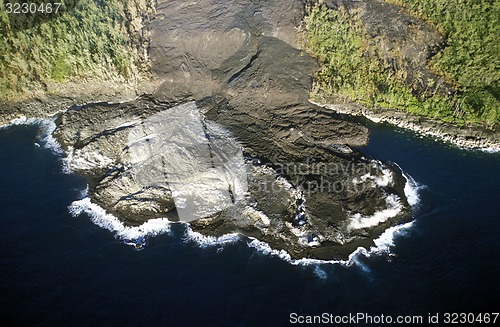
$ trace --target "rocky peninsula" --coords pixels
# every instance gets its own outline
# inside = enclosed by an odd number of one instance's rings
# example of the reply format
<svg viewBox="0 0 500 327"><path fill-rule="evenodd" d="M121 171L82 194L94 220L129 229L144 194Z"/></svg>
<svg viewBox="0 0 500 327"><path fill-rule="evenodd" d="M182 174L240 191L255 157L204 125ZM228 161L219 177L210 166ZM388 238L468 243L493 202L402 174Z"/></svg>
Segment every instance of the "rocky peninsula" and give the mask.
<svg viewBox="0 0 500 327"><path fill-rule="evenodd" d="M216 1L205 1L201 4L167 1L158 3L157 13L148 26L151 31L150 53L153 71L163 82L152 95L119 104L94 104L72 108L61 115L55 135L68 152L70 169L87 177L91 199L130 225L139 225L152 218L161 217L188 222L194 230L206 235L219 235L235 231L267 242L275 249L285 250L293 256L322 258L345 257L359 246L367 246L386 228L410 217L409 206L404 191L406 181L398 167L366 157L354 148L368 142L368 130L359 124L343 120L331 110L322 108L308 102L313 73L317 66L317 61L295 45L295 28L304 16L304 5L299 1L291 2L274 0L261 3L231 1L222 5Z"/></svg>
<svg viewBox="0 0 500 327"><path fill-rule="evenodd" d="M198 2L159 0L147 16L141 16L138 31L142 34L141 46L147 48L149 78L115 90L96 87L97 96L83 92L79 96L41 97L38 101L1 105L2 124L21 114L36 116L57 112L55 136L66 151L69 168L87 178L90 198L129 226L138 226L152 218L165 217L172 221L186 221L194 231L213 236L235 232L267 242L274 249L287 251L294 258L312 257L322 259L345 258L360 246L368 247L387 228L411 218L410 205L405 192L409 182L397 165L367 157L355 148L368 144L369 130L359 123L346 119L335 111L308 101L318 61L298 46L296 34L306 12L306 3L302 1L274 0L265 1L209 0Z"/></svg>

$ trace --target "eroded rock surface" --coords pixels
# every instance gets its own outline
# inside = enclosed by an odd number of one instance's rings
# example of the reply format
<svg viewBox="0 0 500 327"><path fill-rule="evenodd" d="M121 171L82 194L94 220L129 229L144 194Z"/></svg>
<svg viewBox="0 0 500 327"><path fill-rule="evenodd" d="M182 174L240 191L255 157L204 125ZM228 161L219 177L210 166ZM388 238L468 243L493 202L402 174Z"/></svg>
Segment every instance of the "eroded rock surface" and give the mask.
<svg viewBox="0 0 500 327"><path fill-rule="evenodd" d="M359 246L369 245L386 227L409 217L409 206L404 193L405 180L398 168L363 156L354 147L366 144L369 132L365 126L343 120L332 111L309 103L308 96L317 62L295 46L295 28L303 18L304 10L302 1L276 0L264 1L209 0L201 2L159 1L156 15L149 26L151 30L151 54L153 69L164 82L151 97L121 104L97 104L69 110L62 115L56 135L69 153L69 167L87 177L92 199L130 225L138 225L153 217L167 217L189 222L194 230L210 236L236 231L266 241L275 249L284 249L295 257L329 258L346 256Z"/></svg>

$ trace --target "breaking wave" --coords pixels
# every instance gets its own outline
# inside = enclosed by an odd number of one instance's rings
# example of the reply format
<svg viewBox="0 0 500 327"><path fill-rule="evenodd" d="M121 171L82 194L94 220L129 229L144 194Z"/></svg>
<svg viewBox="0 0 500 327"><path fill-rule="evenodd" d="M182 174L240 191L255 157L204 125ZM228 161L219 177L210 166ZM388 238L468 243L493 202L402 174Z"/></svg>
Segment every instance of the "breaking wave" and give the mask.
<svg viewBox="0 0 500 327"><path fill-rule="evenodd" d="M194 231L190 228L188 224L186 224L186 229L185 234L183 238L185 242L192 242L196 243L199 247L203 248L207 248L216 246L219 247L238 242L241 238L240 234L236 233L231 233L222 235L218 237L212 236L206 236Z"/></svg>
<svg viewBox="0 0 500 327"><path fill-rule="evenodd" d="M363 271L370 273L370 269L362 258L369 258L374 255L392 255L391 250L394 245L395 238L406 234L409 229L413 226L413 222L403 224L389 228L374 241L374 245L368 249L360 247L350 254L347 260L325 260L304 258L300 259L293 259L287 251L274 249L267 243L251 237L245 237L238 233L229 233L218 237L212 236L206 236L192 230L188 223L181 223L187 227L182 238L185 243L192 242L201 248L216 248L220 250L227 246L246 240L247 246L254 249L260 253L268 256L277 257L293 265L313 267L315 274L321 279L327 278L327 273L320 268L325 265L340 265L348 267L357 267ZM171 225L174 223L165 218L151 219L138 227L127 227L115 216L106 212L102 207L91 202L90 198L87 196L82 199L73 202L68 208L71 215L77 217L84 213L89 216L92 222L98 226L114 233L116 238L133 247L141 249L147 244L147 238L171 232Z"/></svg>
<svg viewBox="0 0 500 327"><path fill-rule="evenodd" d="M418 205L420 201L419 192L418 192L423 186L418 184L412 177L403 171L402 170L403 176L406 180L406 183L404 188L404 192L408 202L410 206L414 207Z"/></svg>
<svg viewBox="0 0 500 327"><path fill-rule="evenodd" d="M414 220L406 223L391 227L387 229L377 238L373 241L374 245L367 249L363 247L358 247L354 252L350 254L347 260L325 260L304 258L300 259L293 259L287 251L274 249L267 243L251 237L243 237L236 233L226 234L219 237L205 236L199 233L193 231L188 227L186 233L185 241L193 241L203 248L210 247L217 247L235 243L243 238L247 239L247 245L252 248L265 255L277 257L293 265L310 266L314 267L314 273L321 278L326 278L327 274L320 267L324 265L340 265L350 267L354 266L366 272L370 272L370 269L362 259L377 256L385 255L389 257L395 255L390 251L395 245L395 238L407 235L409 231L414 225ZM422 187L409 175L403 172L403 174L407 181L404 191L409 203L412 207L417 206L420 200L419 195L419 191Z"/></svg>
<svg viewBox="0 0 500 327"><path fill-rule="evenodd" d="M373 255L391 255L391 248L395 245L394 242L395 238L399 236L406 235L409 229L413 226L413 222L410 222L389 228L381 234L378 238L373 241L375 245L367 249L359 246L354 252L350 254L347 260L326 260L305 258L299 259L292 259L289 253L284 250L271 249L270 245L254 238L250 238L250 240L247 244L263 254L278 257L294 265L302 265L307 266L312 265L335 264L340 264L346 266L358 266L364 270L367 270L365 265L359 261L359 257L370 257Z"/></svg>
<svg viewBox="0 0 500 327"><path fill-rule="evenodd" d="M348 228L353 229L358 229L376 226L385 221L398 215L401 211L403 207L400 201L400 198L396 195L392 194L385 197L387 208L383 210L376 212L370 216L362 216L359 212L351 216L349 220Z"/></svg>
<svg viewBox="0 0 500 327"><path fill-rule="evenodd" d="M500 148L488 147L486 148L479 148L480 151L487 153L500 153Z"/></svg>
<svg viewBox="0 0 500 327"><path fill-rule="evenodd" d="M39 130L37 136L37 141L35 144L49 150L57 155L63 155L64 153L60 145L57 141L52 135L55 130L57 126L54 119L30 118L24 116L14 119L8 123L0 126L0 129L4 129L13 126L19 126L23 125L34 126L38 126Z"/></svg>
<svg viewBox="0 0 500 327"><path fill-rule="evenodd" d="M413 220L407 223L391 227L385 230L378 238L373 241L374 245L369 248L359 247L345 260L325 260L304 258L300 259L293 259L287 251L274 249L267 243L251 237L247 237L237 233L225 234L217 237L204 235L191 229L188 223L183 223L186 229L182 238L185 243L192 242L201 248L215 248L222 249L226 246L245 240L247 245L262 254L279 258L293 265L310 266L314 268L315 274L321 278L325 278L326 274L320 267L324 265L340 265L348 267L357 267L365 272L371 272L364 258L385 255L389 257L393 255L391 250L395 245L396 238L407 234L414 224ZM147 237L155 236L161 234L170 233L172 222L165 218L152 219L137 227L127 227L115 216L108 213L98 205L92 202L84 190L81 200L74 201L68 208L71 215L76 217L84 213L88 215L93 223L114 233L117 238L130 245L141 248L146 244ZM410 175L403 173L408 182L404 189L410 205L414 206L418 204L419 200L418 190L421 188Z"/></svg>
<svg viewBox="0 0 500 327"><path fill-rule="evenodd" d="M70 213L73 217L77 217L84 213L88 215L93 223L100 227L108 230L114 233L116 237L124 242L137 248L142 248L146 243L146 238L149 237L170 232L172 222L165 218L151 219L139 226L133 227L126 226L115 216L106 212L103 208L96 204L91 202L91 199L87 196L80 200L74 201L68 208Z"/></svg>
<svg viewBox="0 0 500 327"><path fill-rule="evenodd" d="M371 271L361 258L368 258L374 255L391 255L391 249L394 245L395 238L406 234L409 229L413 226L413 222L403 224L389 228L374 241L375 245L367 249L360 247L350 254L347 260L325 260L304 258L300 259L293 259L287 251L274 249L267 243L251 237L246 237L236 233L225 234L219 237L211 236L206 236L192 230L187 223L183 223L186 227L183 239L184 243L192 242L201 248L207 248L216 247L221 249L228 245L234 244L245 239L248 246L265 255L277 257L293 265L302 266L312 266L316 269L324 265L341 265L349 267L355 266L366 272ZM126 244L142 249L146 244L146 238L162 234L170 233L172 222L165 218L151 219L138 227L127 227L115 216L108 213L98 205L91 202L88 196L80 200L74 201L68 208L71 215L77 217L84 213L88 215L93 223L114 233L116 237ZM315 271L320 278L327 278L323 271Z"/></svg>

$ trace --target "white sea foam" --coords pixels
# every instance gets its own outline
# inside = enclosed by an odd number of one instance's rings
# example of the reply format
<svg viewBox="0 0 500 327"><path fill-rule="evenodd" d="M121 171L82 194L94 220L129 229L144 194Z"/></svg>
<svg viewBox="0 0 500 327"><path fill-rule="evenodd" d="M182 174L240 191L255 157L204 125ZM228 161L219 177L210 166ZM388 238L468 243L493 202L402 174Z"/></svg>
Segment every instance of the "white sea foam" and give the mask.
<svg viewBox="0 0 500 327"><path fill-rule="evenodd" d="M375 212L372 216L364 216L359 213L355 214L349 218L348 228L353 229L359 229L371 227L376 226L385 221L398 215L401 211L403 207L398 196L394 194L389 194L385 199L387 208L383 210Z"/></svg>
<svg viewBox="0 0 500 327"><path fill-rule="evenodd" d="M413 221L405 224L389 228L376 239L374 241L375 245L367 249L360 247L350 254L347 260L325 260L304 258L300 259L292 259L288 251L272 249L270 245L264 242L254 238L248 237L247 245L261 253L266 255L278 257L293 265L313 266L318 277L325 278L325 271L320 269L321 266L327 264L337 264L345 266L355 266L366 272L370 271L369 267L362 260L363 257L369 257L373 255L391 255L390 249L394 246L394 239L399 236L404 235L407 230L413 226ZM152 219L140 226L136 227L127 227L116 217L108 213L102 208L96 204L92 203L88 195L88 189L81 192L82 199L73 202L68 209L72 216L76 217L84 213L90 216L92 222L100 227L111 231L115 233L116 237L122 240L127 244L135 246L142 246L144 238L147 237L170 232L172 222L165 218L156 219ZM227 245L235 244L244 237L237 233L229 233L218 237L210 236L206 236L192 230L188 224L186 224L186 229L183 241L196 243L201 248L215 247L222 248ZM316 271L317 267L321 271Z"/></svg>
<svg viewBox="0 0 500 327"><path fill-rule="evenodd" d="M415 181L413 177L404 171L403 170L398 164L394 163L400 170L401 171L403 176L406 180L404 191L406 197L409 205L413 207L417 205L420 201L419 190L425 187L426 186L421 185Z"/></svg>
<svg viewBox="0 0 500 327"><path fill-rule="evenodd" d="M250 237L249 239L250 241L246 243L250 247L254 248L265 255L276 256L288 262L292 263L296 260L292 260L290 255L289 254L289 253L284 250L278 250L272 249L270 245L269 244L254 238Z"/></svg>
<svg viewBox="0 0 500 327"><path fill-rule="evenodd" d="M63 151L60 145L57 141L52 134L57 126L55 123L54 119L28 118L22 115L21 117L14 119L8 123L0 126L0 129L7 128L12 126L27 125L35 125L39 127L39 131L37 137L38 142L34 144L41 145L43 148L48 149L57 155L62 155Z"/></svg>
<svg viewBox="0 0 500 327"><path fill-rule="evenodd" d="M115 216L106 212L103 208L96 204L91 202L89 196L82 199L75 201L68 207L70 213L74 218L84 213L88 215L93 223L102 228L106 229L115 233L116 237L127 243L137 245L146 237L153 236L170 232L171 227L171 223L168 219L164 218L151 219L139 226L133 227L127 227Z"/></svg>
<svg viewBox="0 0 500 327"><path fill-rule="evenodd" d="M500 152L500 148L497 148L489 147L487 148L479 148L479 150L484 152L487 153L498 153Z"/></svg>
<svg viewBox="0 0 500 327"><path fill-rule="evenodd" d="M190 228L188 224L186 224L187 226L184 238L185 242L190 242L190 241L195 243L202 248L214 247L215 246L219 247L235 243L240 240L240 235L237 233L233 233L225 234L221 236L217 237L213 236L206 236L194 231Z"/></svg>
<svg viewBox="0 0 500 327"><path fill-rule="evenodd" d="M400 236L406 235L409 229L414 225L414 221L410 221L410 222L403 224L391 227L387 229L376 239L374 241L375 246L370 248L370 252L379 254L383 253L390 254L390 249L395 245L394 243L395 237Z"/></svg>
<svg viewBox="0 0 500 327"><path fill-rule="evenodd" d="M386 187L393 182L393 180L392 171L388 169L382 169L382 175L375 178L374 181L379 187Z"/></svg>
<svg viewBox="0 0 500 327"><path fill-rule="evenodd" d="M405 235L413 225L413 222L403 224L389 228L381 234L378 238L373 241L375 245L367 249L363 247L358 247L354 252L349 255L347 260L325 260L305 258L299 259L292 259L289 253L284 250L280 250L272 249L270 245L254 238L249 238L248 246L253 248L263 254L277 257L288 262L293 265L311 266L332 265L332 264L346 266L357 266L362 270L368 272L370 271L369 267L361 260L364 257L368 258L374 255L392 255L391 248L395 246L394 240L397 237Z"/></svg>
<svg viewBox="0 0 500 327"><path fill-rule="evenodd" d="M116 236L126 242L130 242L135 245L147 236L151 236L169 232L171 223L167 218L151 219L137 227L127 227L113 215L109 214L102 208L96 204L92 203L88 195L88 187L79 194L81 199L73 202L68 208L71 215L75 217L83 213L88 214L91 218L92 222L101 227L116 233ZM41 144L45 148L50 150L57 155L65 154L60 145L52 135L57 126L53 119L45 119L21 117L11 121L7 124L0 126L0 128L6 128L17 125L38 125L40 129L37 136L38 142L37 144ZM63 171L70 172L70 167L72 159L72 151L70 151L67 158L63 159ZM103 158L96 157L95 160L101 162Z"/></svg>
<svg viewBox="0 0 500 327"><path fill-rule="evenodd" d="M33 124L36 119L32 118L28 118L24 116L19 116L21 117L11 120L10 122L0 126L0 130L1 129L7 128L11 126L22 125L29 125Z"/></svg>
<svg viewBox="0 0 500 327"><path fill-rule="evenodd" d="M368 173L359 177L360 178L355 178L353 181L354 184L364 183L369 180L370 181L377 186L382 187L386 187L393 183L393 174L391 170L386 168L381 168L381 162L376 162L378 165L374 167L378 169L378 173L375 175L370 174L372 173Z"/></svg>
<svg viewBox="0 0 500 327"><path fill-rule="evenodd" d="M362 258L369 258L374 255L379 255L393 256L391 250L395 245L395 239L407 234L414 224L413 221L407 223L391 227L387 229L377 238L373 241L374 245L367 249L363 247L359 247L349 255L347 260L325 260L305 258L299 259L292 259L290 255L287 251L274 249L267 243L251 237L248 237L247 245L252 248L265 255L277 257L293 265L309 266L313 267L315 274L320 278L324 279L327 275L326 271L321 268L325 265L340 265L350 267L357 267L363 271L368 273L371 271L367 261ZM204 236L188 228L185 239L188 241L194 241L201 247L211 247L235 243L243 237L237 234L228 234L218 237ZM418 191L421 187L409 174L403 173L408 182L405 186L405 193L411 206L416 205L419 201ZM379 213L381 217L393 214L400 211L402 205L399 198L395 195L387 197L389 208ZM301 235L297 229L296 235ZM377 221L379 217L374 217ZM265 167L261 169L269 169Z"/></svg>
<svg viewBox="0 0 500 327"><path fill-rule="evenodd" d="M406 182L404 189L404 192L408 202L410 206L414 207L415 206L420 202L419 192L418 192L421 187L412 177L404 172L403 173L404 178L405 176Z"/></svg>

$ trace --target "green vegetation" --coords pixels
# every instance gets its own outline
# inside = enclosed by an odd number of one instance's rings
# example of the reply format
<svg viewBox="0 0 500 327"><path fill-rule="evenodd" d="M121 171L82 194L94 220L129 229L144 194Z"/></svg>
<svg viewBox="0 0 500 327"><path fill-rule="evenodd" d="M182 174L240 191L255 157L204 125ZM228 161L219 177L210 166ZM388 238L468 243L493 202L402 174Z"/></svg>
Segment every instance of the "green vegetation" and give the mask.
<svg viewBox="0 0 500 327"><path fill-rule="evenodd" d="M131 64L137 59L132 49L132 45L124 24L128 0L81 0L79 1L65 1L67 5L62 7L60 13L51 19L40 20L40 15L36 16L7 14L4 1L0 3L0 100L8 100L18 98L40 89L44 89L46 83L51 82L60 83L71 77L92 77L99 76L105 78L117 73L125 79L129 77ZM26 28L21 29L19 20L23 17Z"/></svg>
<svg viewBox="0 0 500 327"><path fill-rule="evenodd" d="M317 74L317 88L322 92L357 101L372 107L391 108L405 110L411 113L463 124L479 124L492 128L500 122L500 88L499 42L495 39L500 35L500 2L491 0L392 0L430 21L447 37L448 46L433 59L431 67L435 73L444 76L446 80L458 90L457 94L446 96L434 94L418 95L412 94L411 88L403 82L404 72L391 70L378 58L370 56L358 18L342 10L334 11L322 6L314 6L306 19L306 30L309 50L325 64Z"/></svg>

